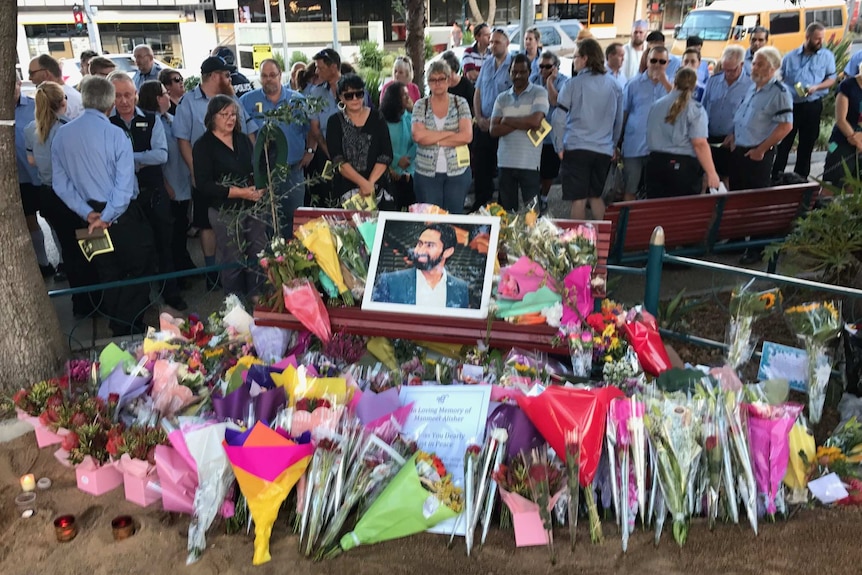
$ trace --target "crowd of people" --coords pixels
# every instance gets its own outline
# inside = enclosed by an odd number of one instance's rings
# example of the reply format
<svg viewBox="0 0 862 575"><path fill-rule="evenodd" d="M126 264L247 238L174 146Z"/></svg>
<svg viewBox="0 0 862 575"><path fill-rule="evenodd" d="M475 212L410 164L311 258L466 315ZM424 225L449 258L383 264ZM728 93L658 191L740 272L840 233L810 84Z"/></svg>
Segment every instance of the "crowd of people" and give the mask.
<svg viewBox="0 0 862 575"><path fill-rule="evenodd" d="M416 202L435 204L455 214L474 209L496 198L505 209L514 211L534 201L546 211L551 187L558 177L572 218L603 217L611 165L622 164L621 199L698 195L723 184L730 190L768 187L785 168L795 137L799 139L795 172L807 178L824 97L837 79L834 56L823 45L824 26L809 24L804 45L785 56L767 45L768 31L758 27L750 36L750 49L729 45L713 70L700 58L701 39L691 36L682 58L669 54L662 34L637 21L630 42L603 47L586 33L578 42L571 70L561 70L558 55L542 49L538 29L528 29L523 53L510 53L507 32L483 23L470 28L475 41L460 60L449 50L428 66L427 95L421 98L410 59L399 55L376 103L363 81L333 48L319 51L310 64L296 63L286 83L281 65L271 58L261 63L258 89L235 69L232 51L220 46L200 66L200 83L186 94L182 74L155 62L150 46L137 46L133 52L138 69L134 77L115 70L111 59L88 52L80 63L84 78L77 88L64 84L58 61L46 54L31 60L27 74L37 87L34 100L16 93L16 140L20 188L31 237L43 275L54 275L35 216L39 211L54 231L71 287L194 268L187 247L189 233L198 235L206 267L254 259L271 233L271 223L251 209L266 193L254 180L254 143L265 114L290 103L307 110L305 117L277 121L287 143L286 177L276 183L282 233L291 234L293 213L300 205L336 206L351 195L374 196L382 209L403 209ZM149 285L141 284L73 298L75 315L88 315L97 302L117 335L142 330L141 311L148 305ZM862 149L859 112L862 95L857 62L840 88L828 169ZM259 288L259 276L239 267L206 274L210 288L220 282L226 291L253 297ZM109 233L115 251L86 261L78 247L76 236L85 227L88 234ZM185 281L167 280L160 287L165 303L182 311ZM337 167L331 180L320 178L327 165Z"/></svg>

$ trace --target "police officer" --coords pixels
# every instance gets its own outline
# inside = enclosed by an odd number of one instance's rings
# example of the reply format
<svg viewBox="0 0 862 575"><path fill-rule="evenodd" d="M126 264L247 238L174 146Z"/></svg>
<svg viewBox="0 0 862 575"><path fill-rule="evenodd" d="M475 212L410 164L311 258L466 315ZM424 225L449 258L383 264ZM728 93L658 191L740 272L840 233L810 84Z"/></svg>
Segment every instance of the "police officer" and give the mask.
<svg viewBox="0 0 862 575"><path fill-rule="evenodd" d="M810 172L811 155L820 130L820 119L823 108L823 99L835 83L837 78L834 54L829 49L823 49L824 26L818 22L814 22L806 28L806 41L804 45L786 55L781 66L782 78L793 98L793 128L778 147L772 173L773 180L784 171L787 164L788 157L798 131L799 137L796 160L795 173L806 179Z"/></svg>
<svg viewBox="0 0 862 575"><path fill-rule="evenodd" d="M739 46L733 45L725 48L721 60L721 71L707 80L702 102L708 117L708 141L711 145L712 157L717 172L727 185L729 175L730 149L723 145L728 135L733 133L734 126L733 117L753 83L749 76L743 73L744 49Z"/></svg>
<svg viewBox="0 0 862 575"><path fill-rule="evenodd" d="M230 83L233 88L236 97L239 98L250 92L254 89L249 79L244 74L240 73L236 67L235 56L233 51L228 46L221 46L216 48L212 51L211 56L219 57L223 59L227 65L233 67L230 77Z"/></svg>
<svg viewBox="0 0 862 575"><path fill-rule="evenodd" d="M791 131L793 124L793 108L790 90L776 78L776 73L781 67L781 54L773 47L763 47L756 52L752 68L751 78L754 84L749 90L734 116L734 131L724 142L732 151L730 170L730 190L763 188L771 185L771 172L775 154L774 147Z"/></svg>
<svg viewBox="0 0 862 575"><path fill-rule="evenodd" d="M707 117L702 105L693 98L697 84L697 71L691 68L681 68L675 75L674 90L657 101L649 112L647 126L647 137L650 153L646 168L647 198L654 198L693 195L700 193L702 185L702 175L705 171L709 188L718 188L719 179L714 167L707 139Z"/></svg>
<svg viewBox="0 0 862 575"><path fill-rule="evenodd" d="M163 125L152 112L145 112L136 106L137 93L133 80L123 72L112 72L108 78L115 88L115 107L109 121L125 132L132 143L138 191L138 201L153 229L159 274L175 272L172 243L174 221L162 171L162 165L167 162L168 156L166 133ZM164 281L163 296L166 303L180 312L188 306L181 297L176 278Z"/></svg>
<svg viewBox="0 0 862 575"><path fill-rule="evenodd" d="M108 230L114 247L114 252L97 255L94 260L101 283L143 277L152 272L153 235L148 222L136 200L135 163L131 141L122 130L110 123L108 115L115 103L115 90L112 82L97 76L86 76L81 83L82 99L85 110L81 116L58 128L52 146L53 185L56 195L80 218L76 225L89 231ZM101 308L107 314L114 337L143 332L145 328L140 316L149 304L149 287L146 283L105 290Z"/></svg>

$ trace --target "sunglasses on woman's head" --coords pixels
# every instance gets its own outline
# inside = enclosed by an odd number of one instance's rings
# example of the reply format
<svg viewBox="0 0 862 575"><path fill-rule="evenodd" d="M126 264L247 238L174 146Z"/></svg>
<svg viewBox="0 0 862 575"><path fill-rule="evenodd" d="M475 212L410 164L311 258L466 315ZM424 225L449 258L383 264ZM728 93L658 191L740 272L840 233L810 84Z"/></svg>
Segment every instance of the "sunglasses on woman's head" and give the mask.
<svg viewBox="0 0 862 575"><path fill-rule="evenodd" d="M364 98L365 94L365 90L356 90L358 91L343 92L342 97L346 100L360 99Z"/></svg>

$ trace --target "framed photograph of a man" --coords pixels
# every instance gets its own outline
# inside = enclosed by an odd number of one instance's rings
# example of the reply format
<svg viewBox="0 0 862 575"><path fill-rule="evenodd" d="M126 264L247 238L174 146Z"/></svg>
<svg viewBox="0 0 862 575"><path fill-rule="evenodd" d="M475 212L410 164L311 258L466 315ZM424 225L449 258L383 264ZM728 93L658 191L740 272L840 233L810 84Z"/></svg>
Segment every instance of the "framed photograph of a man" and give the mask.
<svg viewBox="0 0 862 575"><path fill-rule="evenodd" d="M485 319L488 312L500 225L499 218L484 216L401 213L396 212L380 212L362 307L362 309L455 317Z"/></svg>

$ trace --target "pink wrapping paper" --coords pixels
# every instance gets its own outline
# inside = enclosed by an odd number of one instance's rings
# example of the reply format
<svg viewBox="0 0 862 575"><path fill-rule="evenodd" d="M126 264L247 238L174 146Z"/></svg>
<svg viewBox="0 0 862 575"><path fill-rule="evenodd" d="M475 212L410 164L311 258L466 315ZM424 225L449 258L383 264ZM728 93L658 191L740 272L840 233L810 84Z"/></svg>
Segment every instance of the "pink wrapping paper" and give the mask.
<svg viewBox="0 0 862 575"><path fill-rule="evenodd" d="M516 263L505 267L500 270L500 279L498 287L498 295L502 298L521 301L526 294L534 292L545 286L556 292L554 281L539 264L525 256L521 256Z"/></svg>
<svg viewBox="0 0 862 575"><path fill-rule="evenodd" d="M754 472L757 485L758 495L763 501L768 515L774 515L776 511L775 498L786 472L789 461L789 434L799 413L803 410L803 405L787 403L777 407L770 413L765 413L753 405L747 403L750 447L752 456Z"/></svg>
<svg viewBox="0 0 862 575"><path fill-rule="evenodd" d="M194 401L194 395L191 389L178 383L177 372L180 364L164 360L156 360L153 370L153 379L151 395L154 401L154 408L164 417L170 417Z"/></svg>
<svg viewBox="0 0 862 575"><path fill-rule="evenodd" d="M190 341L182 335L180 327L184 322L184 320L179 318L175 318L169 314L164 312L159 315L159 327L160 331L169 333L176 339L185 342Z"/></svg>
<svg viewBox="0 0 862 575"><path fill-rule="evenodd" d="M69 452L63 448L59 448L54 454L55 459L56 458L59 463L65 467L72 467L72 463L68 460Z"/></svg>
<svg viewBox="0 0 862 575"><path fill-rule="evenodd" d="M123 478L122 474L114 465L108 464L99 466L91 457L87 456L82 463L75 467L78 490L98 496L113 490L120 486L123 482Z"/></svg>
<svg viewBox="0 0 862 575"><path fill-rule="evenodd" d="M632 407L632 400L627 398L616 398L611 401L609 415L615 424L618 444L624 446L628 446L631 442L630 433L628 427L628 421L631 417L635 416L643 418L644 412L644 404L641 402L635 402L634 414Z"/></svg>
<svg viewBox="0 0 862 575"><path fill-rule="evenodd" d="M501 498L511 512L515 534L516 547L548 545L548 537L539 512L539 505L515 493L499 488ZM552 496L548 509L552 509L564 491L560 490Z"/></svg>
<svg viewBox="0 0 862 575"><path fill-rule="evenodd" d="M590 283L592 270L590 266L581 266L572 270L564 279L563 298L563 313L560 325L580 325L593 310L594 305Z"/></svg>
<svg viewBox="0 0 862 575"><path fill-rule="evenodd" d="M344 407L328 408L330 407L320 407L310 413L306 411L296 411L293 416L290 435L293 437L298 437L303 433L307 431L312 431L315 427L323 426L333 428L341 417Z"/></svg>
<svg viewBox="0 0 862 575"><path fill-rule="evenodd" d="M56 433L52 432L47 428L40 424L34 428L38 447L42 448L62 443L63 437Z"/></svg>
<svg viewBox="0 0 862 575"><path fill-rule="evenodd" d="M198 483L196 469L189 466L187 462L177 449L163 445L158 445L155 449L156 472L162 491L162 502L164 510L189 514L193 514L193 502Z"/></svg>
<svg viewBox="0 0 862 575"><path fill-rule="evenodd" d="M161 498L160 490L150 487L151 483L158 484L158 477L155 466L151 465L146 461L137 459L132 459L128 454L124 454L115 464L123 475L125 495L127 500L143 507L147 507Z"/></svg>
<svg viewBox="0 0 862 575"><path fill-rule="evenodd" d="M523 396L524 392L520 388L514 387L506 387L498 385L491 385L491 391L490 402L502 402L515 403L518 397Z"/></svg>

